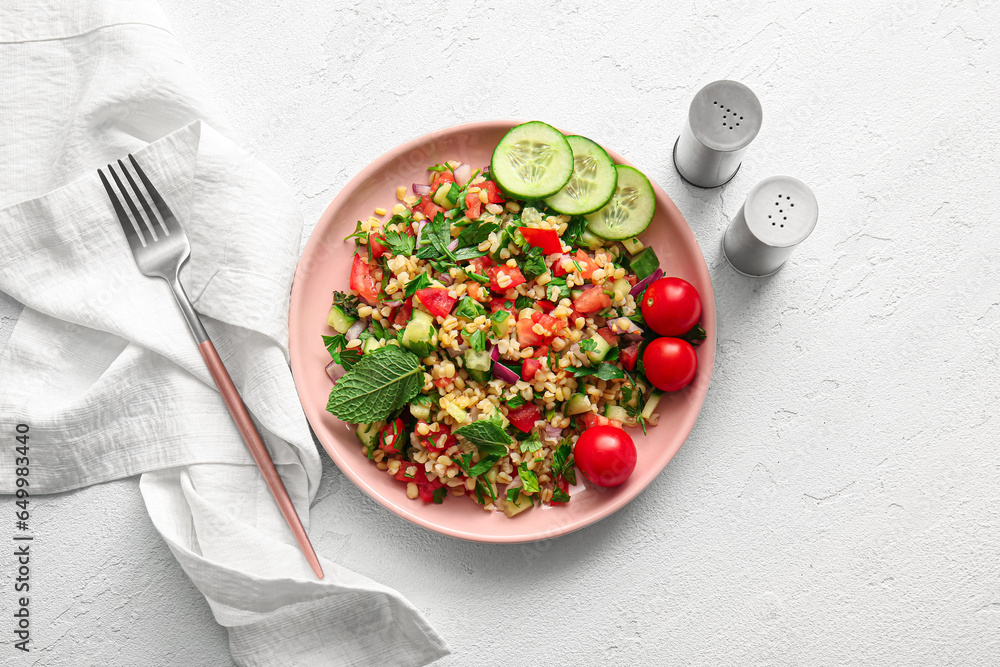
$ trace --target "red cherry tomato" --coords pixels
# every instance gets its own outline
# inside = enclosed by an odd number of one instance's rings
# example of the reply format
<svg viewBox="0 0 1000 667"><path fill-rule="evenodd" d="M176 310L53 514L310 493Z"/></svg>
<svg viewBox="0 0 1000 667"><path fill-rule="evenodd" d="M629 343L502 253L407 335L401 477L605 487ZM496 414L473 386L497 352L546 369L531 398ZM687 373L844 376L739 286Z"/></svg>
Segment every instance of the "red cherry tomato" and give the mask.
<svg viewBox="0 0 1000 667"><path fill-rule="evenodd" d="M625 482L635 469L637 458L637 450L630 436L623 429L608 425L589 428L581 434L574 448L574 455L577 468L596 485L604 487L618 486Z"/></svg>
<svg viewBox="0 0 1000 667"><path fill-rule="evenodd" d="M688 332L700 321L702 310L700 295L692 285L683 279L675 277L666 277L653 282L646 290L642 297L641 308L644 320L651 329L662 336L680 336Z"/></svg>
<svg viewBox="0 0 1000 667"><path fill-rule="evenodd" d="M663 391L676 391L688 385L694 379L697 369L697 356L695 350L687 341L677 338L662 337L654 340L646 345L643 355L643 365L646 377L654 386Z"/></svg>

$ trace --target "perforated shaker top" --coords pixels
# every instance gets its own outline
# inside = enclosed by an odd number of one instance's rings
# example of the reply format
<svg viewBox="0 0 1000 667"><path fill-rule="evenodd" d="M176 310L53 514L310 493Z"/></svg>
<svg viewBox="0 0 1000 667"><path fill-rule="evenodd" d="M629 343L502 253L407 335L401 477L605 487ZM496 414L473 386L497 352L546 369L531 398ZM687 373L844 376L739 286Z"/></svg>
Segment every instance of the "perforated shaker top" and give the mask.
<svg viewBox="0 0 1000 667"><path fill-rule="evenodd" d="M726 152L739 150L749 145L759 132L762 122L762 109L759 101L753 91L741 83L730 80L719 80L711 83L702 88L694 97L689 109L689 122L692 132L702 144L714 150Z"/></svg>
<svg viewBox="0 0 1000 667"><path fill-rule="evenodd" d="M755 237L768 246L779 248L797 245L810 235L817 223L818 217L818 203L811 189L799 180L790 176L771 176L757 184L747 196L744 205L744 215L748 228Z"/></svg>

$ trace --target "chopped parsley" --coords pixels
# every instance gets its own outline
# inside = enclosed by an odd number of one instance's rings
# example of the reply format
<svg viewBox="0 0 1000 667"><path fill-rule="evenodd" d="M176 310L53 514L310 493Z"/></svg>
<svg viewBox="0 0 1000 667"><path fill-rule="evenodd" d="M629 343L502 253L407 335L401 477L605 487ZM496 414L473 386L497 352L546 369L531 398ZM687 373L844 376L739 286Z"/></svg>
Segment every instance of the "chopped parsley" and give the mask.
<svg viewBox="0 0 1000 667"><path fill-rule="evenodd" d="M596 350L597 344L596 340L592 338L581 341L579 345L581 350L588 352Z"/></svg>
<svg viewBox="0 0 1000 667"><path fill-rule="evenodd" d="M324 344L334 361L338 363L348 370L361 359L361 354L359 350L355 348L346 348L347 343L346 338L342 333L335 336L322 336Z"/></svg>
<svg viewBox="0 0 1000 667"><path fill-rule="evenodd" d="M414 253L415 245L415 237L411 236L407 234L394 231L388 231L385 235L385 244L390 251L395 255L399 255L408 256Z"/></svg>
<svg viewBox="0 0 1000 667"><path fill-rule="evenodd" d="M344 293L345 292L333 291L333 305L341 309L346 316L353 317L357 317L358 313L357 309L359 304L359 300L357 296Z"/></svg>
<svg viewBox="0 0 1000 667"><path fill-rule="evenodd" d="M478 329L469 336L468 341L469 344L472 349L477 352L484 352L485 350L486 337L482 330Z"/></svg>
<svg viewBox="0 0 1000 667"><path fill-rule="evenodd" d="M408 298L413 296L417 290L426 288L431 285L430 279L426 273L421 273L415 278L407 282L404 291L405 296Z"/></svg>

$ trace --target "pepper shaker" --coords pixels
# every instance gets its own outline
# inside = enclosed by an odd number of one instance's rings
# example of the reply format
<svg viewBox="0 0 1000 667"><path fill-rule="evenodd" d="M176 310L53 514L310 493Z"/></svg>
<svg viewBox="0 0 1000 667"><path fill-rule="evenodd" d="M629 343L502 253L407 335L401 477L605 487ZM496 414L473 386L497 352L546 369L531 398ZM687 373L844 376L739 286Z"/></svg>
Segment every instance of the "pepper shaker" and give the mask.
<svg viewBox="0 0 1000 667"><path fill-rule="evenodd" d="M687 120L673 148L674 165L683 179L695 186L709 188L720 186L731 180L738 170L749 145L757 135L762 123L762 108L756 95L744 84L729 80L721 80L707 84L695 96L690 105Z"/></svg>
<svg viewBox="0 0 1000 667"><path fill-rule="evenodd" d="M782 267L795 248L812 233L818 219L818 203L810 188L796 178L780 175L764 179L752 189L724 234L723 243L724 254L731 265L739 272L752 277L763 277L774 273Z"/></svg>

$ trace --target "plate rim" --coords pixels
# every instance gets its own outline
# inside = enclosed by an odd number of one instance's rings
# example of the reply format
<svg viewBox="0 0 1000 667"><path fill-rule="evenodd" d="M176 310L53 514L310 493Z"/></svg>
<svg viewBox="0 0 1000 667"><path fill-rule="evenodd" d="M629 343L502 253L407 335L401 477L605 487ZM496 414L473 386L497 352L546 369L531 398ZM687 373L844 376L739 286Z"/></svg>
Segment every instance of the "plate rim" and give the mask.
<svg viewBox="0 0 1000 667"><path fill-rule="evenodd" d="M287 322L290 366L300 404L309 425L317 440L344 475L372 499L401 518L436 533L470 542L522 544L550 539L569 534L603 520L628 504L648 488L674 458L689 436L703 408L713 374L717 341L714 290L704 255L689 224L674 202L655 180L649 179L659 204L663 202L684 222L683 232L697 250L696 270L702 282L708 285L708 295L702 294L703 318L708 336L703 343L709 363L705 364L699 358L699 375L705 366L706 374L692 395L697 408L688 413L679 428L685 433L680 443L646 484L625 493L609 490L615 497L594 511L561 524L540 534L536 531L520 534L493 535L484 533L471 533L428 520L385 498L355 472L334 446L324 441L313 424L312 410L308 405L298 378L308 370L299 363L298 344L293 332L293 319L297 310L303 307L304 278L299 275L309 271L303 267L311 262L320 249L321 225L325 230L341 197L354 190L382 169L398 155L456 132L479 132L504 127L511 128L523 122L519 120L497 119L452 125L425 133L389 149L368 164L341 188L326 207L311 232L296 267L292 282ZM618 153L602 145L616 164L635 166Z"/></svg>

